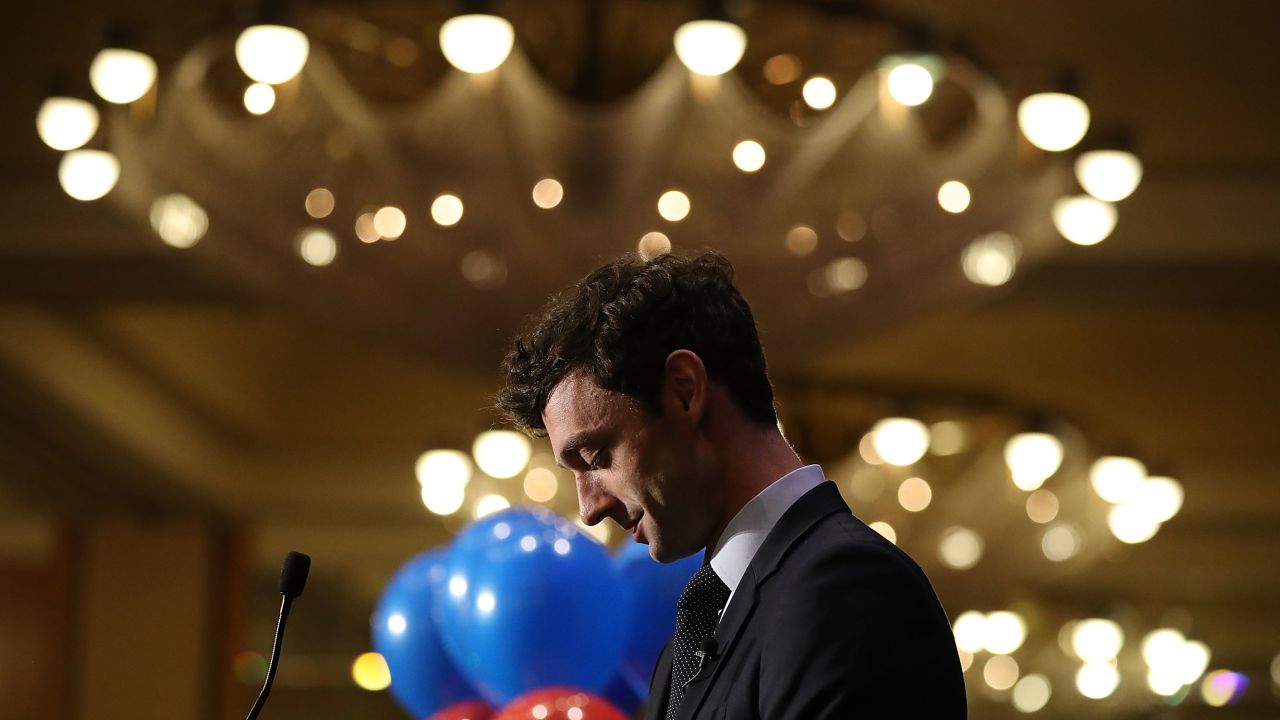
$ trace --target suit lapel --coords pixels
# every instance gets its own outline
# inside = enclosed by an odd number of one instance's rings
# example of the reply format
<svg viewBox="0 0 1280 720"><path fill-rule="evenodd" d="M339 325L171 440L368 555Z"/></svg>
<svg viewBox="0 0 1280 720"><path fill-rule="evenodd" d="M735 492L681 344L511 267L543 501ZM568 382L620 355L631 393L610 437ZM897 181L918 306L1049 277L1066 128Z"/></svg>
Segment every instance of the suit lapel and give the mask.
<svg viewBox="0 0 1280 720"><path fill-rule="evenodd" d="M700 708L707 692L722 668L724 659L732 652L748 620L753 613L759 597L759 587L774 573L786 550L810 528L826 516L841 510L850 512L833 481L824 481L797 500L783 515L758 550L739 584L714 633L718 649L715 663L705 666L689 683L676 720L691 720ZM667 665L658 669L664 686L662 705L665 713L666 698L669 693L671 656L668 648L660 660ZM659 716L646 715L646 720L656 720Z"/></svg>
<svg viewBox="0 0 1280 720"><path fill-rule="evenodd" d="M657 661L654 678L645 707L644 720L660 720L665 717L670 692L672 659L670 639L663 648Z"/></svg>

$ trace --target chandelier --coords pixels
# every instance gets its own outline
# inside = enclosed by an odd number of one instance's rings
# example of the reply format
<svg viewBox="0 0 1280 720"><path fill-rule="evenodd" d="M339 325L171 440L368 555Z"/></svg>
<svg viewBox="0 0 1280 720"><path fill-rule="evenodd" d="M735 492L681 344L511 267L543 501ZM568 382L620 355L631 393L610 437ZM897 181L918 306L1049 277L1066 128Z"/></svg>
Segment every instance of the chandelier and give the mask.
<svg viewBox="0 0 1280 720"><path fill-rule="evenodd" d="M58 179L70 197L87 202L110 196L126 215L147 223L163 243L318 316L378 332L445 356L464 352L454 341L473 324L511 326L518 308L562 285L568 273L628 249L649 257L685 245L712 245L731 253L761 305L777 310L781 334L868 322L850 311L856 305L893 309L978 296L1008 282L1020 266L1107 238L1117 223L1116 204L1135 190L1142 167L1123 131L1095 120L1077 81L1052 69L1017 82L1002 80L973 50L917 19L880 11L865 3L761 3L740 14L715 3L695 10L684 3L555 1L505 4L479 13L450 3L263 9L250 21L214 28L162 67L125 33L113 30L87 73L97 101L62 91L43 103L35 123L42 139L63 154ZM498 352L497 338L479 338L486 359ZM468 314L421 311L467 303Z"/></svg>

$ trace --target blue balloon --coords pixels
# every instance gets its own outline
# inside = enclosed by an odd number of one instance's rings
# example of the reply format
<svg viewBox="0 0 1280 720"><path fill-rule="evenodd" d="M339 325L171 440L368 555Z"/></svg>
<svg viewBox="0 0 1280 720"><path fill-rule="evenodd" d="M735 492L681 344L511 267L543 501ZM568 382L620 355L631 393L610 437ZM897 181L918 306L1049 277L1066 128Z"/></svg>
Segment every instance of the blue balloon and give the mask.
<svg viewBox="0 0 1280 720"><path fill-rule="evenodd" d="M617 673L627 636L627 616L622 582L604 548L562 516L542 508L514 508L484 517L468 526L456 537L445 559L445 572L435 596L445 648L457 666L489 703L499 708L524 693L544 686L563 685L599 693Z"/></svg>
<svg viewBox="0 0 1280 720"><path fill-rule="evenodd" d="M625 543L614 560L624 583L629 600L630 626L627 645L622 661L621 674L639 696L647 698L653 670L662 648L675 629L676 606L681 593L702 562L703 554L697 553L671 563L659 563L651 558L647 545L639 543Z"/></svg>
<svg viewBox="0 0 1280 720"><path fill-rule="evenodd" d="M632 686L620 672L613 679L600 694L618 709L628 716L632 715L644 705L647 695L647 691L639 695Z"/></svg>
<svg viewBox="0 0 1280 720"><path fill-rule="evenodd" d="M442 577L445 548L437 548L420 553L402 566L387 584L371 618L372 643L375 650L385 658L392 677L390 692L406 713L417 720L428 717L443 708L462 701L480 699L476 691L456 668L443 649L437 624L433 619L433 576Z"/></svg>

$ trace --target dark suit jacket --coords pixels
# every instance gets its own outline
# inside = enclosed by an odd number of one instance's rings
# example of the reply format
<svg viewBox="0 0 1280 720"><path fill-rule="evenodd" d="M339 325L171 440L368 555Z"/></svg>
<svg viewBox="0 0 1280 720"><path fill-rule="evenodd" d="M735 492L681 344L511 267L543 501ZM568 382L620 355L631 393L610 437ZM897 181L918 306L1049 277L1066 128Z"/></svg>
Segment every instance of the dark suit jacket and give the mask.
<svg viewBox="0 0 1280 720"><path fill-rule="evenodd" d="M714 631L719 650L690 682L680 708L679 720L828 720L858 718L881 720L956 720L968 716L964 681L950 624L925 574L907 554L852 515L833 482L824 481L790 506L761 545ZM645 720L665 718L671 675L671 641L657 660L644 715Z"/></svg>

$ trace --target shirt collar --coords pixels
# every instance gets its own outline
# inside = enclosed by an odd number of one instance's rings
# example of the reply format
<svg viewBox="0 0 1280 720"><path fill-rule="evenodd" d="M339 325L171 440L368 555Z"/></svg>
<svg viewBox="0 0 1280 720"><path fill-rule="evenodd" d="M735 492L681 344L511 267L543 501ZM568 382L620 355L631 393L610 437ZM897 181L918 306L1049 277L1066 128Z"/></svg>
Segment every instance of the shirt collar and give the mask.
<svg viewBox="0 0 1280 720"><path fill-rule="evenodd" d="M719 578L727 585L731 592L735 591L754 556L776 523L795 501L825 480L821 467L815 463L794 470L775 481L745 504L726 527L711 555L710 563Z"/></svg>

